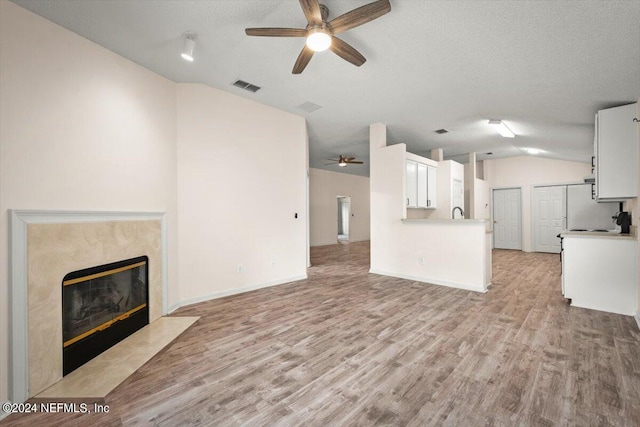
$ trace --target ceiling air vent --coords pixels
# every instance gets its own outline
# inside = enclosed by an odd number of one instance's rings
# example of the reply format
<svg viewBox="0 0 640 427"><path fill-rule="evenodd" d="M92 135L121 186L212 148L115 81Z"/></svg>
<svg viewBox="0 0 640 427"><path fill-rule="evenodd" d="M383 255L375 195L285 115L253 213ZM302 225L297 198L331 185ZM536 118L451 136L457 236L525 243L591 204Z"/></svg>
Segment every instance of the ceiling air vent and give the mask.
<svg viewBox="0 0 640 427"><path fill-rule="evenodd" d="M244 89L253 93L254 93L261 89L261 87L252 84L242 80L238 79L232 84L235 86Z"/></svg>
<svg viewBox="0 0 640 427"><path fill-rule="evenodd" d="M449 132L448 130L444 129L439 129L435 131L435 133L440 134L445 134Z"/></svg>
<svg viewBox="0 0 640 427"><path fill-rule="evenodd" d="M323 107L321 107L321 106L311 102L306 102L304 103L299 105L295 107L295 108L299 109L308 113L311 113Z"/></svg>

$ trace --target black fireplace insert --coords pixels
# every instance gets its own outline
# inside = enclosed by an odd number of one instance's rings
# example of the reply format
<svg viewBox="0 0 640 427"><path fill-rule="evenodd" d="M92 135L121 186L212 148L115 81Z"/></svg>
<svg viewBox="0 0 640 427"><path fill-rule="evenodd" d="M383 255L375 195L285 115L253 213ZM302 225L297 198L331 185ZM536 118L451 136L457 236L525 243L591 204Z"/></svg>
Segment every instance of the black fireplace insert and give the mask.
<svg viewBox="0 0 640 427"><path fill-rule="evenodd" d="M66 375L129 336L149 323L148 294L148 256L144 256L89 268L70 273L65 276L62 283L63 366L63 375Z"/></svg>

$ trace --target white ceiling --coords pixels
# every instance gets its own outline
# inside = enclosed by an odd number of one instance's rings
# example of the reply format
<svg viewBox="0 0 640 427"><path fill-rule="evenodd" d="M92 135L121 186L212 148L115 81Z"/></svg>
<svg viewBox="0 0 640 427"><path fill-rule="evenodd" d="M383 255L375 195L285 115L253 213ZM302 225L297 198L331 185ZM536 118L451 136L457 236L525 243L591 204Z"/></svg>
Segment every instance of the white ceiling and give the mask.
<svg viewBox="0 0 640 427"><path fill-rule="evenodd" d="M14 0L14 2L174 81L203 83L306 117L309 129L311 166L368 176L368 125L377 122L387 123L390 143L405 142L412 153L425 154L434 148L443 148L446 157L464 161L466 152L475 151L482 160L490 150L494 158L522 155L524 146L542 149L545 157L588 162L592 153L594 114L598 109L636 102L640 94L640 1L596 2L447 1L391 0L391 13L340 35L368 59L359 69L330 52L316 53L302 75L291 75L291 69L305 41L299 38L246 37L245 27L304 27L306 22L297 0L172 1L168 0ZM198 32L194 63L186 63L179 55L184 31ZM323 0L334 17L373 0ZM365 166L323 167L326 159L340 154L353 155L365 161ZM518 136L513 139L502 138L485 123L489 119L502 119ZM230 85L238 78L262 87L255 95ZM311 114L295 107L309 101L323 107ZM451 132L440 136L433 131L446 127Z"/></svg>

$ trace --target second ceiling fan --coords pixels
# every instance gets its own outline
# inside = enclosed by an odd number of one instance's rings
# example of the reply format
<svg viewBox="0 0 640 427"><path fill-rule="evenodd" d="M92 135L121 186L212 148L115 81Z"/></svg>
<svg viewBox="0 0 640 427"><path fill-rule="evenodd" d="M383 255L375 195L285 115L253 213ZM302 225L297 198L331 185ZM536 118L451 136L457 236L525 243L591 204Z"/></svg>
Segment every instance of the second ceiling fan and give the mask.
<svg viewBox="0 0 640 427"><path fill-rule="evenodd" d="M327 7L319 4L317 0L299 0L301 6L308 23L305 29L293 28L246 28L246 35L253 36L288 37L306 37L306 44L299 55L294 66L292 73L299 74L303 71L316 51L322 51L328 49L347 61L357 66L362 65L367 59L350 45L334 35L366 23L388 13L391 9L389 0L379 0L350 11L327 22L329 12Z"/></svg>

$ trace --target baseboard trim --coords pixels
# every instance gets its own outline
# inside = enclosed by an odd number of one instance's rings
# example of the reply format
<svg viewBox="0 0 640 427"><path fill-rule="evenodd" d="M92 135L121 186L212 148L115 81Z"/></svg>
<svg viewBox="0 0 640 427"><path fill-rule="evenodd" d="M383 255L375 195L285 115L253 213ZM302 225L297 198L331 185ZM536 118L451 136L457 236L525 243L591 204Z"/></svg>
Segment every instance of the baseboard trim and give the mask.
<svg viewBox="0 0 640 427"><path fill-rule="evenodd" d="M241 288L236 288L224 291L217 292L199 297L189 299L182 301L177 308L181 308L190 305L211 300L222 298L228 296L239 294L269 287L271 287L307 279L307 274L299 275L262 283Z"/></svg>
<svg viewBox="0 0 640 427"><path fill-rule="evenodd" d="M634 317L636 321L638 327L640 330L640 311L638 311Z"/></svg>
<svg viewBox="0 0 640 427"><path fill-rule="evenodd" d="M488 288L492 283L485 284L484 287L445 281L437 280L424 277L393 273L383 271L375 269L370 269L369 273L404 279L421 282L434 285L443 286L465 290L477 292L482 293L486 293Z"/></svg>
<svg viewBox="0 0 640 427"><path fill-rule="evenodd" d="M182 306L178 303L179 304L175 304L168 308L168 310L167 314L169 314L173 313L173 312L181 307Z"/></svg>
<svg viewBox="0 0 640 427"><path fill-rule="evenodd" d="M0 421L5 418L9 415L11 414L4 412L4 410L0 410Z"/></svg>

